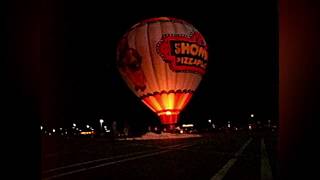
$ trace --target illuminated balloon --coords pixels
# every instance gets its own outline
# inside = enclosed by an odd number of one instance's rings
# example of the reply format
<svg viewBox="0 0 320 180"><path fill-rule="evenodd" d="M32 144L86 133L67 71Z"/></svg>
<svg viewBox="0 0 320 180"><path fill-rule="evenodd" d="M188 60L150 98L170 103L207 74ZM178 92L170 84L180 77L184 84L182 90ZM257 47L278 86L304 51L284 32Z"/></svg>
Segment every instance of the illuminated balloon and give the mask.
<svg viewBox="0 0 320 180"><path fill-rule="evenodd" d="M191 24L179 19L164 17L154 18L142 21L133 26L121 39L118 44L117 51L117 66L123 78L131 89L142 101L146 105L159 116L162 124L167 125L173 125L177 123L179 114L189 101L198 86L207 67L208 59L208 47L202 35Z"/></svg>

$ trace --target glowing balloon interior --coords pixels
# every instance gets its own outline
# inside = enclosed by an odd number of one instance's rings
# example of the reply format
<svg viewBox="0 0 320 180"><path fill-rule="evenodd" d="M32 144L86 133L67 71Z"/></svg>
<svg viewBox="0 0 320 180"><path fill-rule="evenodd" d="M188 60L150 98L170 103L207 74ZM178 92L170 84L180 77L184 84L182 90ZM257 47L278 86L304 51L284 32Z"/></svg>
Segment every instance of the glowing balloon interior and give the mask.
<svg viewBox="0 0 320 180"><path fill-rule="evenodd" d="M179 114L189 101L198 86L207 67L208 59L208 47L202 35L190 24L182 20L174 18L161 17L146 20L138 23L131 28L120 40L117 49L117 66L123 78L131 89L142 101L146 105L159 116L162 124L169 125L176 124L178 120Z"/></svg>

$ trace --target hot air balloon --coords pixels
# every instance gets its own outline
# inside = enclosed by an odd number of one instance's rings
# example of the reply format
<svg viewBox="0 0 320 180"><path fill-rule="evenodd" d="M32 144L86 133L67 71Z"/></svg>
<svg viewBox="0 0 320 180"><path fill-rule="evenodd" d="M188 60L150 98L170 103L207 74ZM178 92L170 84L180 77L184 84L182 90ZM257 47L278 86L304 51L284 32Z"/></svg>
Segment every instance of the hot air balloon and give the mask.
<svg viewBox="0 0 320 180"><path fill-rule="evenodd" d="M187 22L180 19L165 17L146 19L138 23L131 27L123 36L120 40L117 47L117 66L123 79L124 79L129 87L141 100L148 107L159 116L162 124L171 128L178 122L179 114L184 108L190 100L201 80L203 75L206 71L208 60L208 47L206 41L197 29Z"/></svg>

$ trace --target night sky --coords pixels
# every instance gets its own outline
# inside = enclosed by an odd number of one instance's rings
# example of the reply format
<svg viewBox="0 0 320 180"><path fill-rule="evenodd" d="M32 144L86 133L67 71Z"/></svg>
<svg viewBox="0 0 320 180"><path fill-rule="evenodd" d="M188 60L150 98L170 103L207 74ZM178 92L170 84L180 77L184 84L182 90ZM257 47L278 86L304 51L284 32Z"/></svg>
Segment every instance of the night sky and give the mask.
<svg viewBox="0 0 320 180"><path fill-rule="evenodd" d="M166 16L180 18L189 22L197 28L205 38L209 47L209 57L208 70L190 102L182 112L180 118L180 122L203 124L210 118L217 123L222 124L229 120L237 124L246 124L250 114L254 113L256 118L262 121L269 119L277 121L278 97L278 18L276 1L267 1L256 4L240 2L235 3L227 2L195 2L191 4L180 2L173 4L164 1L145 4L136 2L129 4L124 2L112 5L106 1L100 2L84 1L56 1L46 4L41 11L42 15L39 20L41 29L40 44L33 45L40 48L41 60L27 59L17 60L10 64L9 74L22 97L32 102L31 107L40 121L50 127L70 127L73 122L83 126L88 123L98 127L98 119L102 118L109 122L116 120L121 124L128 122L132 128L141 128L159 123L156 115L143 104L130 90L120 76L115 64L117 42L126 31L134 24L144 19L161 16ZM35 37L29 36L33 31L28 32L21 30L31 41L31 46ZM30 41L26 40L22 48L28 46Z"/></svg>

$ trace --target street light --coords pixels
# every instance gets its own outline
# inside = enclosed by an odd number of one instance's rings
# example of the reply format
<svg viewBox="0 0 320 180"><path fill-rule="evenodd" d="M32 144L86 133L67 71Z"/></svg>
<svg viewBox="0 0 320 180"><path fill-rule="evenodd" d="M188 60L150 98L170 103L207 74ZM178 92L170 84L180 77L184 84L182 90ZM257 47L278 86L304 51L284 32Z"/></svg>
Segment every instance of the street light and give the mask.
<svg viewBox="0 0 320 180"><path fill-rule="evenodd" d="M102 129L102 125L104 121L103 119L100 119L101 131Z"/></svg>
<svg viewBox="0 0 320 180"><path fill-rule="evenodd" d="M254 114L251 114L251 117L254 117Z"/></svg>
<svg viewBox="0 0 320 180"><path fill-rule="evenodd" d="M269 118L268 123L268 128L272 127L271 126L271 120Z"/></svg>
<svg viewBox="0 0 320 180"><path fill-rule="evenodd" d="M73 125L72 129L74 130L76 126L76 124L74 122Z"/></svg>
<svg viewBox="0 0 320 180"><path fill-rule="evenodd" d="M43 126L40 126L41 131L43 128Z"/></svg>
<svg viewBox="0 0 320 180"><path fill-rule="evenodd" d="M211 123L211 119L209 119L208 122Z"/></svg>
<svg viewBox="0 0 320 180"><path fill-rule="evenodd" d="M90 128L90 126L88 125L85 126L88 128Z"/></svg>

